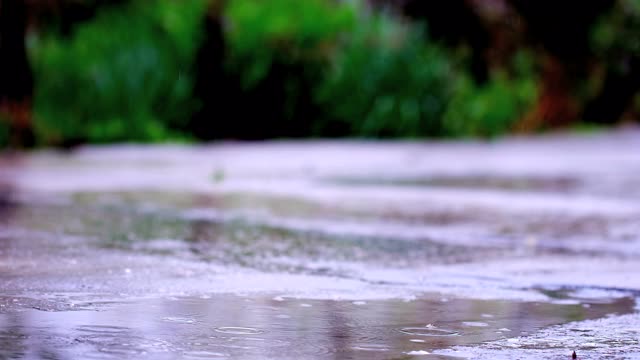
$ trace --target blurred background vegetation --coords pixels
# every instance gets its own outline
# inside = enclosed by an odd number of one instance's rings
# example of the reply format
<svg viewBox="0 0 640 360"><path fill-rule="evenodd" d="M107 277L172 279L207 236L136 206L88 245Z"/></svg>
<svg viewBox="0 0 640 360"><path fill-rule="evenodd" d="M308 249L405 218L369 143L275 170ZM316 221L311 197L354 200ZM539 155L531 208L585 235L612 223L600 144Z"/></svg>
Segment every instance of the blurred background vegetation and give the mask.
<svg viewBox="0 0 640 360"><path fill-rule="evenodd" d="M46 1L0 0L0 144L7 146L60 146L121 141L179 141L316 137L402 138L492 136L517 132L534 132L552 128L615 124L636 121L640 112L640 0L596 0L584 3L518 0L452 0L444 2L413 0L145 0L50 0Z"/></svg>

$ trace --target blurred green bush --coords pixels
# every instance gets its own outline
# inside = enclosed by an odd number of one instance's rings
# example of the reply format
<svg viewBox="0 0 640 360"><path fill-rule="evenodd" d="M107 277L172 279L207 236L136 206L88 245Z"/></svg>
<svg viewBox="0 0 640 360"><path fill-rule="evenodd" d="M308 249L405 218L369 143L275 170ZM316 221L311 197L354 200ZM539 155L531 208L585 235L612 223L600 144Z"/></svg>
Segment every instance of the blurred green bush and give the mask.
<svg viewBox="0 0 640 360"><path fill-rule="evenodd" d="M456 83L455 90L442 119L445 134L451 136L470 136L491 137L509 132L534 103L538 94L536 73L534 68L533 57L527 52L521 51L514 56L510 69L495 70L486 84L478 85L462 72Z"/></svg>
<svg viewBox="0 0 640 360"><path fill-rule="evenodd" d="M203 121L215 123L214 129L221 129L225 122L233 122L240 138L250 130L267 137L316 136L407 137L444 136L493 136L509 131L537 97L537 82L532 53L518 53L510 67L494 71L488 82L481 85L475 83L459 55L428 38L428 24L420 25L373 8L364 0L227 0L223 8L224 59L214 66L223 64L221 82L207 101L214 113ZM204 22L211 2L206 0L147 0L103 7L95 19L79 25L69 38L47 33L30 37L29 48L36 80L35 103L35 131L40 144L61 144L77 142L153 141L190 137L190 118L200 104L193 94L197 57L205 30Z"/></svg>
<svg viewBox="0 0 640 360"><path fill-rule="evenodd" d="M362 1L338 2L315 0L301 2L294 0L276 0L267 2L256 0L231 0L227 9L230 26L227 33L231 54L229 61L231 70L239 73L245 90L249 91L260 86L260 82L265 81L277 65L290 69L280 83L289 88L284 99L284 116L297 121L313 122L308 135L319 136L348 136L385 137L438 135L441 131L441 118L450 96L451 66L444 50L424 40L422 28L407 24L387 14L374 12ZM305 85L312 87L310 96L312 105L317 111L302 118L294 110ZM304 66L303 81L287 77L300 77L300 72L295 70L296 66Z"/></svg>
<svg viewBox="0 0 640 360"><path fill-rule="evenodd" d="M241 72L244 88L251 88L266 77L274 62L315 64L324 62L335 49L339 35L351 29L354 24L355 16L355 8L346 2L339 3L325 0L272 0L268 1L258 0L230 0L224 12L230 25L226 32L230 53L228 57L228 63L230 70Z"/></svg>
<svg viewBox="0 0 640 360"><path fill-rule="evenodd" d="M621 64L627 56L640 56L640 40L638 36L640 32L640 1L636 0L620 0L615 5L614 10L600 17L596 25L592 28L591 35L591 46L594 52L601 58L606 58L616 66L625 66Z"/></svg>
<svg viewBox="0 0 640 360"><path fill-rule="evenodd" d="M281 137L314 135L312 127L320 116L322 109L318 108L314 98L315 89L323 80L323 71L331 58L339 48L343 37L350 33L355 24L356 8L353 3L322 0L229 0L224 12L227 25L225 32L228 53L225 60L227 73L239 84L239 98L234 102L238 116L237 120L244 122L249 127L257 128L266 136L277 136ZM241 108L258 109L262 116L257 118L251 113L243 112Z"/></svg>
<svg viewBox="0 0 640 360"><path fill-rule="evenodd" d="M598 65L595 75L590 77L582 97L587 99L583 117L585 121L604 124L609 124L619 118L628 120L639 119L638 100L640 92L640 0L618 0L610 11L601 16L596 24L591 29L591 48L595 55Z"/></svg>
<svg viewBox="0 0 640 360"><path fill-rule="evenodd" d="M196 104L191 95L193 77L192 64L202 30L201 24L206 6L205 0L150 0L133 2L103 9L95 19L79 26L70 38L47 34L30 39L30 53L36 81L35 100L35 130L40 143L51 144L80 141L101 142L132 140L141 141L160 140L172 136L171 127L188 119Z"/></svg>
<svg viewBox="0 0 640 360"><path fill-rule="evenodd" d="M331 65L317 91L317 98L322 107L327 110L327 120L319 121L315 131L321 134L353 135L371 137L411 137L437 135L441 133L441 118L451 95L451 82L453 75L450 60L442 49L426 40L421 27L404 23L383 13L359 11L357 22L340 49L333 54Z"/></svg>

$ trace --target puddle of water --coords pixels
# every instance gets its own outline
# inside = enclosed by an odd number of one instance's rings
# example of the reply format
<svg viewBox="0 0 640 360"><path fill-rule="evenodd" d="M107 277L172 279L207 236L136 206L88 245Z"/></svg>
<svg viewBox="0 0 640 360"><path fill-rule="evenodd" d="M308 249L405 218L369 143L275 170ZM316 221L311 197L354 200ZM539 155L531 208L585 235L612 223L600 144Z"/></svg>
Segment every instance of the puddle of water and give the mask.
<svg viewBox="0 0 640 360"><path fill-rule="evenodd" d="M620 146L606 153L608 176L601 176L602 159L576 158L571 154L601 155L602 149L586 144L578 151L545 146L525 151L507 146L488 158L476 149L451 157L426 148L401 145L402 151L380 148L383 161L370 154L379 144L358 153L313 151L312 159L294 143L286 146L294 156L269 157L261 147L217 154L217 150L180 151L149 148L139 160L140 149L90 150L67 156L36 155L21 169L0 174L0 358L244 358L380 359L417 357L434 359L466 356L464 351L434 354L437 349L478 349L491 346L522 350L550 349L552 358L561 346L593 351L622 337L628 349L640 322L635 315L611 337L574 324L566 331L544 333L549 325L592 319L638 311L628 292L603 289L596 286L638 289L640 284L626 275L638 272L631 260L617 266L622 254L632 260L639 253L637 191L637 158ZM523 301L474 301L459 297L518 299ZM225 168L225 179L211 180L212 169ZM424 294L430 291L441 293L431 299ZM396 178L375 178L389 173ZM547 265L549 254L557 257Z"/></svg>
<svg viewBox="0 0 640 360"><path fill-rule="evenodd" d="M451 349L436 350L440 354L459 355L464 354L465 357L475 359L526 359L571 358L571 354L575 351L578 359L640 359L640 344L637 339L640 331L637 326L640 314L635 313L618 316L608 316L603 318L559 325L544 329L528 336L496 340L484 343L478 346L458 346Z"/></svg>
<svg viewBox="0 0 640 360"><path fill-rule="evenodd" d="M102 305L98 311L67 311L47 312L25 309L0 314L0 357L25 356L44 353L57 354L58 358L82 358L98 355L108 360L124 357L149 358L227 358L332 359L336 358L365 359L401 358L406 355L430 355L433 350L462 345L472 345L505 338L498 329L511 328L510 336L517 336L567 321L601 317L607 314L632 312L634 305L633 299L623 297L614 299L609 303L594 302L590 307L529 302L483 301L452 299L444 303L437 297L419 299L409 302L391 300L367 302L367 306L359 306L352 303L328 300L301 300L290 298L275 302L272 296L241 297L215 294L209 298L193 297L142 300ZM482 315L487 313L494 315L489 319ZM481 323L487 326L469 326ZM304 308L301 304L313 305Z"/></svg>

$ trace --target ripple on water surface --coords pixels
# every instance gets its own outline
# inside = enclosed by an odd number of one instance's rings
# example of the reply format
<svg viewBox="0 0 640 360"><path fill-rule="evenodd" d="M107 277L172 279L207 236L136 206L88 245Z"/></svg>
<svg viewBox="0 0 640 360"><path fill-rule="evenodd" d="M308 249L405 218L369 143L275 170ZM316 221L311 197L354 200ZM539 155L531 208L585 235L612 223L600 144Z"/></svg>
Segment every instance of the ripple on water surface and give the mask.
<svg viewBox="0 0 640 360"><path fill-rule="evenodd" d="M401 330L399 331L405 334L420 336L435 337L452 336L456 336L460 335L458 332L450 330L433 327L407 327L399 329Z"/></svg>
<svg viewBox="0 0 640 360"><path fill-rule="evenodd" d="M365 351L378 352L387 352L391 350L391 349L388 345L382 344L378 344L374 343L368 344L364 343L366 344L357 344L352 347L353 350Z"/></svg>
<svg viewBox="0 0 640 360"><path fill-rule="evenodd" d="M312 307L300 308L300 302L291 301L273 302L273 295L254 296L247 302L245 297L214 295L209 298L189 297L131 300L102 308L98 311L67 311L49 312L26 310L0 314L0 358L27 355L37 346L44 346L69 358L99 357L112 359L123 358L230 358L331 359L337 358L372 359L402 358L413 351L422 358L435 358L434 350L459 345L471 345L503 338L497 331L511 329L507 335L514 338L547 326L575 320L600 317L610 313L626 313L634 311L635 302L629 298L616 298L607 303L595 301L589 309L578 305L545 303L490 301L452 299L444 304L439 297L417 299L409 302L398 300L368 300L366 306L354 307L351 301L320 300L304 300ZM486 312L493 315L488 326L479 326ZM276 315L288 315L284 321Z"/></svg>
<svg viewBox="0 0 640 360"><path fill-rule="evenodd" d="M262 334L264 331L260 329L248 327L237 327L230 326L226 327L219 327L214 329L216 332L228 334L247 335L251 335Z"/></svg>

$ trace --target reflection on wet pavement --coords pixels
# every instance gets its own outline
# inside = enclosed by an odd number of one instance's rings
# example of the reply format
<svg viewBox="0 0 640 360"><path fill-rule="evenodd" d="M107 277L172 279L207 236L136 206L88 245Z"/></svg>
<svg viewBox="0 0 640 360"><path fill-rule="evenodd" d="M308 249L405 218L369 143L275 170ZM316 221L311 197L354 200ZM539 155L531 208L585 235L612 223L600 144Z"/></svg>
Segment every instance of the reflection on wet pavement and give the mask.
<svg viewBox="0 0 640 360"><path fill-rule="evenodd" d="M640 156L640 133L631 131L590 137L515 139L492 143L311 143L223 144L200 147L183 146L88 148L67 155L47 152L19 155L0 165L0 358L111 358L376 359L519 358L562 357L577 348L582 359L603 356L640 356L637 335L640 323L636 301L640 290Z"/></svg>
<svg viewBox="0 0 640 360"><path fill-rule="evenodd" d="M213 358L348 359L380 359L403 358L412 353L428 352L457 345L468 345L523 335L554 324L597 317L615 313L621 314L631 312L635 301L627 296L606 302L582 302L566 305L531 302L479 301L458 299L445 301L434 295L413 301L387 300L369 301L359 305L343 301L218 295L211 297L168 297L157 299L127 300L120 303L98 304L79 303L77 311L41 311L25 308L0 314L0 357L36 357L46 353L51 358L119 358L123 357L150 358L200 357Z"/></svg>

